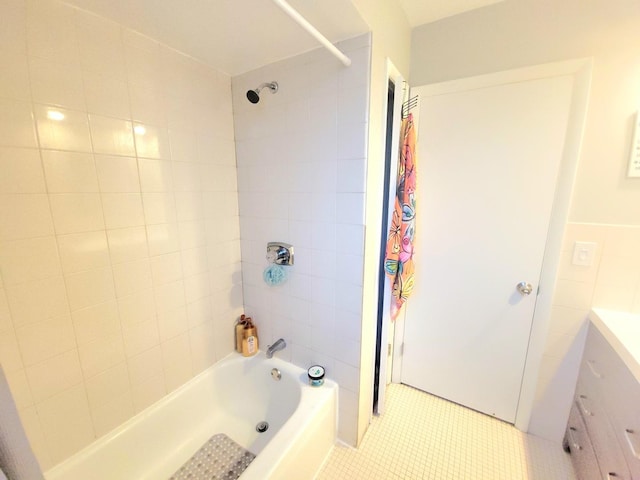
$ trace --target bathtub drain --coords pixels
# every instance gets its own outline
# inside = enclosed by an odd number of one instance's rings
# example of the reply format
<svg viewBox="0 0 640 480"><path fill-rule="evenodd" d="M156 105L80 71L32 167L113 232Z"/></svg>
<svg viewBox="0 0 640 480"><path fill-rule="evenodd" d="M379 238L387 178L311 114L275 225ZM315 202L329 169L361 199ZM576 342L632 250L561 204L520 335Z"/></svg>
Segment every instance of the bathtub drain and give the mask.
<svg viewBox="0 0 640 480"><path fill-rule="evenodd" d="M260 433L263 433L267 431L269 427L269 426L268 422L264 421L260 421L256 426L256 431Z"/></svg>

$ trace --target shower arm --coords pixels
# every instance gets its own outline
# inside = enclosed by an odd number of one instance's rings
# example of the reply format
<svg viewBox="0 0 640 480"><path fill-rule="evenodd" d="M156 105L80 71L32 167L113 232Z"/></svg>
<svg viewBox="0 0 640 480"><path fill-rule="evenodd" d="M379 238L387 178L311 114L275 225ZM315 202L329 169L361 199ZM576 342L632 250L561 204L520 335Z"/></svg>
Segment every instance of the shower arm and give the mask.
<svg viewBox="0 0 640 480"><path fill-rule="evenodd" d="M337 48L323 35L285 0L272 0L277 5L295 21L317 40L347 67L351 65L351 59L348 57Z"/></svg>

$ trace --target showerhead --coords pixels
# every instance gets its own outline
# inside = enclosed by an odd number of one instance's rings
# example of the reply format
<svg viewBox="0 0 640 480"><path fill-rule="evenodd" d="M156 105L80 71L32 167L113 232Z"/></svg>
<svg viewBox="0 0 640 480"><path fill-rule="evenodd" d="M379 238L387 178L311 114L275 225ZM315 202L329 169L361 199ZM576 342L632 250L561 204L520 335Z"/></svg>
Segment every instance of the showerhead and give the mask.
<svg viewBox="0 0 640 480"><path fill-rule="evenodd" d="M258 103L260 99L259 95L260 91L264 88L268 88L272 93L276 93L278 90L278 83L274 81L269 83L264 83L262 84L254 90L248 90L246 94L247 98L250 102L254 104Z"/></svg>

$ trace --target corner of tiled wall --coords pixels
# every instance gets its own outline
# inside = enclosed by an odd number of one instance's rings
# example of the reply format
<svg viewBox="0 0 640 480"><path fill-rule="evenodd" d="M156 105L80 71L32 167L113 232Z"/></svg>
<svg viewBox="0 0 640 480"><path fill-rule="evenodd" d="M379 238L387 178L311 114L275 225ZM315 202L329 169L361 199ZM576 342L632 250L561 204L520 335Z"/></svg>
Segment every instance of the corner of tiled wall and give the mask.
<svg viewBox="0 0 640 480"><path fill-rule="evenodd" d="M0 361L5 370L28 435L44 470L49 468L179 386L233 349L232 325L243 304L235 157L230 78L151 40L104 19L54 0L10 0L0 4L0 315Z"/></svg>
<svg viewBox="0 0 640 480"><path fill-rule="evenodd" d="M340 384L339 437L350 444L356 443L360 365L360 342L364 240L364 213L370 58L371 52L370 34L341 42L340 47L354 62L346 69L322 48L233 78L234 117L236 133L244 298L247 313L252 315L260 328L262 345L269 344L282 336L289 346L278 355L306 369L315 362L324 365L328 375ZM295 260L288 282L280 287L268 287L262 280L267 241L283 241L295 246ZM279 91L273 95L264 90L258 104L250 104L245 97L246 90L274 80L279 83Z"/></svg>

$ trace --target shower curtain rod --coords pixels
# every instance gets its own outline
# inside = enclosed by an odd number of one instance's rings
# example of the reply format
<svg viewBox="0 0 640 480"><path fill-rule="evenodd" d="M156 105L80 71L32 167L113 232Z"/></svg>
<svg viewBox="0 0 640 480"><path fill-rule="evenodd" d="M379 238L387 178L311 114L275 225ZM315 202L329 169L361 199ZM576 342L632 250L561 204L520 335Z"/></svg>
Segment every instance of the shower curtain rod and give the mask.
<svg viewBox="0 0 640 480"><path fill-rule="evenodd" d="M323 35L285 0L272 0L277 5L295 21L317 40L346 66L351 66L351 59L348 57L337 48Z"/></svg>

